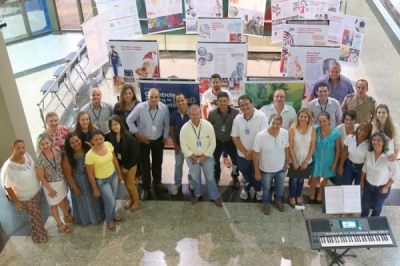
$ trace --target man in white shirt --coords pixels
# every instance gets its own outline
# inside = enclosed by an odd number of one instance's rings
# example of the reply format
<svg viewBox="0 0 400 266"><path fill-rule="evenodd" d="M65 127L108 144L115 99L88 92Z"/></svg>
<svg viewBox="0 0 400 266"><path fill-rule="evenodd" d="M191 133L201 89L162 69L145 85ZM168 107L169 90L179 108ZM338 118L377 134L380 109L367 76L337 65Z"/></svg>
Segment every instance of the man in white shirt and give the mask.
<svg viewBox="0 0 400 266"><path fill-rule="evenodd" d="M283 128L287 130L289 129L291 125L295 123L297 117L296 112L293 107L286 104L285 103L286 95L286 91L282 89L278 89L274 92L273 99L273 103L264 106L259 110L262 111L266 116L268 120L270 116L274 114L279 114L283 119L282 129Z"/></svg>
<svg viewBox="0 0 400 266"><path fill-rule="evenodd" d="M194 193L195 197L192 198L192 205L196 204L200 199L202 195L201 182L201 170L202 168L209 194L209 198L214 201L215 205L219 207L223 207L221 201L218 197L218 189L214 177L214 159L213 155L216 145L216 140L213 126L206 120L200 118L200 107L195 104L189 107L189 113L190 121L183 125L180 134L181 149L186 159L192 179L194 187Z"/></svg>
<svg viewBox="0 0 400 266"><path fill-rule="evenodd" d="M254 139L259 132L268 128L268 122L266 116L260 111L254 108L251 98L247 95L241 95L238 100L239 106L242 113L237 115L234 119L231 134L232 139L237 149L238 154L237 159L238 168L242 173L244 186L240 194L240 197L245 200L248 198L248 193L251 187L254 188L257 200L261 200L262 194L262 182L254 179L254 175L253 156L252 158Z"/></svg>
<svg viewBox="0 0 400 266"><path fill-rule="evenodd" d="M318 125L318 115L322 112L326 112L330 114L331 119L331 125L336 127L341 123L342 111L340 103L335 99L329 97L329 93L330 93L328 84L322 82L317 85L317 93L318 97L307 104L307 108L312 112L313 118L313 123Z"/></svg>

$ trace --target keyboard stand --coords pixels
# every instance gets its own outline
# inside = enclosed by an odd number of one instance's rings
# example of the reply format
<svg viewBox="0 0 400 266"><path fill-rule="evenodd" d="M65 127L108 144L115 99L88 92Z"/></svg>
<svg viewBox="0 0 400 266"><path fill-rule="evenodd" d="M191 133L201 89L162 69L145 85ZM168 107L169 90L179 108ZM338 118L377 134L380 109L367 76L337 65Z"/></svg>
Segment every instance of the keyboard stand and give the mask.
<svg viewBox="0 0 400 266"><path fill-rule="evenodd" d="M327 249L324 249L328 255L332 258L332 262L328 265L331 266L335 264L339 265L341 264L345 264L345 260L343 258L344 256L353 257L357 257L357 255L353 254L345 254L351 249L349 248L348 248L342 253L341 254L336 252L336 249L331 250Z"/></svg>

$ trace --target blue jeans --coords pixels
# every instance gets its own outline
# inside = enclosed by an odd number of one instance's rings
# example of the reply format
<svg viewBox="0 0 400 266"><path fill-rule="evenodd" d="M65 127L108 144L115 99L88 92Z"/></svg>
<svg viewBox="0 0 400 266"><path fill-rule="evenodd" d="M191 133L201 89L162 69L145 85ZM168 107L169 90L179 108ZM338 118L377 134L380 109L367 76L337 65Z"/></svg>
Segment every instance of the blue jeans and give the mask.
<svg viewBox="0 0 400 266"><path fill-rule="evenodd" d="M256 192L261 191L262 183L261 181L258 181L254 179L254 169L253 160L246 160L245 158L238 155L237 158L237 162L239 171L242 173L244 186L245 191L249 191L252 186Z"/></svg>
<svg viewBox="0 0 400 266"><path fill-rule="evenodd" d="M342 180L341 185L352 185L352 184L354 180L354 185L359 185L360 183L361 176L362 170L362 165L357 167L354 167L349 159L348 158L345 162L343 176Z"/></svg>
<svg viewBox="0 0 400 266"><path fill-rule="evenodd" d="M300 178L290 177L289 180L289 185L290 197L293 198L297 197L297 198L301 197L304 183L304 178Z"/></svg>
<svg viewBox="0 0 400 266"><path fill-rule="evenodd" d="M113 72L114 72L114 76L118 76L118 64L112 64Z"/></svg>
<svg viewBox="0 0 400 266"><path fill-rule="evenodd" d="M220 161L221 154L222 154L224 150L230 156L232 163L231 172L231 176L234 177L238 177L239 173L238 174L237 163L237 149L232 140L223 142L219 140L216 140L216 147L213 154L215 163L214 168L214 176L216 180L220 179L221 172Z"/></svg>
<svg viewBox="0 0 400 266"><path fill-rule="evenodd" d="M263 190L262 199L264 203L269 204L271 201L270 189L271 187L271 182L274 178L275 189L274 194L275 202L282 202L283 195L284 191L284 182L286 175L286 171L282 170L278 171L279 172L270 173L261 171L262 183Z"/></svg>
<svg viewBox="0 0 400 266"><path fill-rule="evenodd" d="M180 149L179 154L174 153L175 157L175 168L174 177L174 181L176 185L181 185L182 183L183 169L184 159L185 159L183 154L181 150ZM188 176L188 180L192 180L190 173L190 171L189 170Z"/></svg>
<svg viewBox="0 0 400 266"><path fill-rule="evenodd" d="M389 188L387 193L385 194L380 193L379 190L384 186L372 186L366 179L364 182L364 189L362 193L362 209L361 216L364 217L368 217L371 205L372 207L373 205L373 210L371 216L380 216L382 209L383 204L387 197L389 196L391 188Z"/></svg>
<svg viewBox="0 0 400 266"><path fill-rule="evenodd" d="M115 216L116 216L115 209L116 202L115 199L117 193L118 185L118 177L117 172L115 172L109 177L104 179L100 179L96 178L96 183L99 190L104 203L104 207L105 217L107 223L112 223Z"/></svg>
<svg viewBox="0 0 400 266"><path fill-rule="evenodd" d="M214 177L214 157L209 157L201 164L193 164L191 158L187 156L186 160L192 179L195 190L194 191L194 195L199 198L202 194L201 183L201 169L203 170L210 199L214 200L218 198L218 189Z"/></svg>

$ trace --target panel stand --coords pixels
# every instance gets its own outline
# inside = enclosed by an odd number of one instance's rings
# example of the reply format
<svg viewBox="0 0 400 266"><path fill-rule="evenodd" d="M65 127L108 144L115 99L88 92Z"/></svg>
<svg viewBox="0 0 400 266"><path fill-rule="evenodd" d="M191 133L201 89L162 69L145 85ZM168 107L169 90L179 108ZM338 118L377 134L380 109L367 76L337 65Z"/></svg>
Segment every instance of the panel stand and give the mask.
<svg viewBox="0 0 400 266"><path fill-rule="evenodd" d="M325 252L332 258L332 262L328 265L331 266L335 264L339 265L341 264L345 264L345 260L343 258L344 256L351 257L357 257L357 255L350 254L346 254L350 249L351 248L347 248L343 253L338 253L337 254L336 249L331 250L327 249L325 249Z"/></svg>
<svg viewBox="0 0 400 266"><path fill-rule="evenodd" d="M258 57L257 57L252 53L248 51L248 54L256 60L257 60L258 63L259 61ZM248 43L248 36L246 36L246 43Z"/></svg>

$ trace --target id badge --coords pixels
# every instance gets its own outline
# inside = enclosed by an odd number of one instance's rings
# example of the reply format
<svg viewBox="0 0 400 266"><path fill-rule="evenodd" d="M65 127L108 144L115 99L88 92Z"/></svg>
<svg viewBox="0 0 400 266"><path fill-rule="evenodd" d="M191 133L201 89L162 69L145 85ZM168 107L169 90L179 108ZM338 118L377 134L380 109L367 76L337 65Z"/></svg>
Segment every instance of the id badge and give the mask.
<svg viewBox="0 0 400 266"><path fill-rule="evenodd" d="M117 159L120 160L122 159L120 158L122 158L120 153L117 153Z"/></svg>
<svg viewBox="0 0 400 266"><path fill-rule="evenodd" d="M197 141L197 147L201 147L201 141Z"/></svg>
<svg viewBox="0 0 400 266"><path fill-rule="evenodd" d="M56 173L55 180L60 180L60 176L61 175L57 174Z"/></svg>
<svg viewBox="0 0 400 266"><path fill-rule="evenodd" d="M156 131L156 125L152 125L152 130L153 132Z"/></svg>
<svg viewBox="0 0 400 266"><path fill-rule="evenodd" d="M247 127L245 130L246 135L249 135L250 133L249 129Z"/></svg>
<svg viewBox="0 0 400 266"><path fill-rule="evenodd" d="M227 131L226 130L226 125L222 125L221 130L223 132Z"/></svg>
<svg viewBox="0 0 400 266"><path fill-rule="evenodd" d="M101 128L100 124L95 125L99 128L97 129L101 129Z"/></svg>

